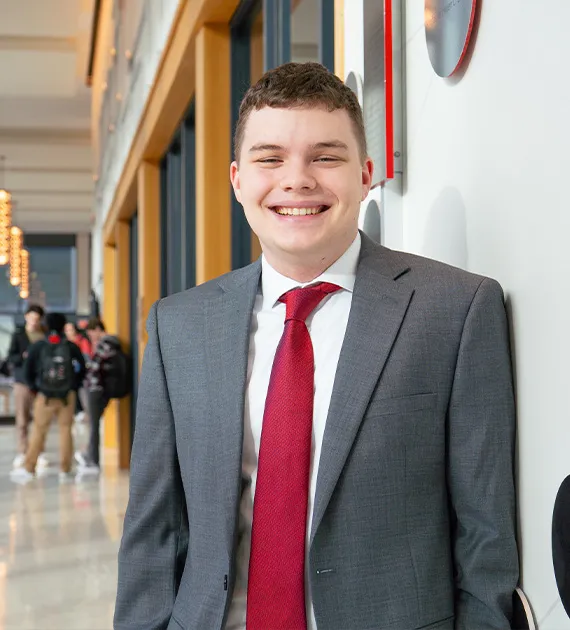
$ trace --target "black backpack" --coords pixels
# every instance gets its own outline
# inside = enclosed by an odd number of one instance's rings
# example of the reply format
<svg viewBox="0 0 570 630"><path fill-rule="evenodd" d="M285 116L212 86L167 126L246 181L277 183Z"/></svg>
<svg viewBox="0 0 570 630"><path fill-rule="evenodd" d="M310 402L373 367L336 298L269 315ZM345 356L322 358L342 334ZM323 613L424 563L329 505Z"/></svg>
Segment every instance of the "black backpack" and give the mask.
<svg viewBox="0 0 570 630"><path fill-rule="evenodd" d="M75 380L75 376L70 343L66 340L56 344L49 343L45 343L41 349L39 359L39 366L38 389L46 398L51 399L53 398L58 399L65 400L69 392L74 389Z"/></svg>
<svg viewBox="0 0 570 630"><path fill-rule="evenodd" d="M103 390L107 398L112 399L118 399L123 398L131 393L132 381L131 357L122 350L118 341L114 346L116 350L114 354L102 362L101 367L101 377Z"/></svg>

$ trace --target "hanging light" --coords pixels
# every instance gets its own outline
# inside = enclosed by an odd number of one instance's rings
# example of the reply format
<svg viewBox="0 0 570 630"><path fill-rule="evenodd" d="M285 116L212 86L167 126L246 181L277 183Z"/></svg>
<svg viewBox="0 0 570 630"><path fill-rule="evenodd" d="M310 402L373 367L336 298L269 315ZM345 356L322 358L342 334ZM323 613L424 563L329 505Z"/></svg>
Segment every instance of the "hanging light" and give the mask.
<svg viewBox="0 0 570 630"><path fill-rule="evenodd" d="M25 249L21 249L21 283L20 298L25 299L29 299L29 251Z"/></svg>
<svg viewBox="0 0 570 630"><path fill-rule="evenodd" d="M13 226L10 231L10 282L12 286L18 286L21 282L21 254L23 242L23 234L21 229L15 226Z"/></svg>
<svg viewBox="0 0 570 630"><path fill-rule="evenodd" d="M12 216L11 194L6 190L0 188L0 266L7 264L9 260L10 248L10 231Z"/></svg>

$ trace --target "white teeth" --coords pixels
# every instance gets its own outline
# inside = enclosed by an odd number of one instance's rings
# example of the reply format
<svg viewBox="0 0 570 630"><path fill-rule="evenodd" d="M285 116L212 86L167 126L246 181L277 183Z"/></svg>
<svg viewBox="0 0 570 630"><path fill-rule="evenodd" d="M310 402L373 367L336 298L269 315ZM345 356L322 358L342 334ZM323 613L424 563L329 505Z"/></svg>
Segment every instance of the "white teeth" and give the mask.
<svg viewBox="0 0 570 630"><path fill-rule="evenodd" d="M281 215L292 216L297 216L316 215L322 211L323 207L314 208L296 208L282 207L273 208L275 212Z"/></svg>

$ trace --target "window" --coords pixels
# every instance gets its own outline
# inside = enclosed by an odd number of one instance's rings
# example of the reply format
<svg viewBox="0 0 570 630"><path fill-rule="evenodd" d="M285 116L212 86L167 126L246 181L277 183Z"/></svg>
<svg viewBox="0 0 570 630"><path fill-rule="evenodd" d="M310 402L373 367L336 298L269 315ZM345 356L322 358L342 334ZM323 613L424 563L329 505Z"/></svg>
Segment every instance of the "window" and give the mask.
<svg viewBox="0 0 570 630"><path fill-rule="evenodd" d="M163 297L194 286L196 281L196 241L195 172L195 112L193 101L185 118L180 126L170 147L161 162L161 237L162 259L161 289Z"/></svg>
<svg viewBox="0 0 570 630"><path fill-rule="evenodd" d="M13 287L10 283L9 278L9 265L0 267L0 312L11 313L16 313L19 309L19 303L20 301L18 289Z"/></svg>
<svg viewBox="0 0 570 630"><path fill-rule="evenodd" d="M24 233L24 245L30 253L30 295L27 301L21 300L19 296L19 287L15 288L10 285L8 274L10 266L0 267L0 313L23 313L30 302L42 305L46 310L62 312L68 314L74 314L77 307L77 269L76 236L69 234L32 234Z"/></svg>
<svg viewBox="0 0 570 630"><path fill-rule="evenodd" d="M62 312L76 312L76 253L75 246L71 247L29 246L30 258L30 303L38 302L45 305L46 310Z"/></svg>
<svg viewBox="0 0 570 630"><path fill-rule="evenodd" d="M298 62L307 62L311 61L316 62L320 62L319 45L320 26L319 13L320 0L301 0L296 2L291 2L291 61Z"/></svg>

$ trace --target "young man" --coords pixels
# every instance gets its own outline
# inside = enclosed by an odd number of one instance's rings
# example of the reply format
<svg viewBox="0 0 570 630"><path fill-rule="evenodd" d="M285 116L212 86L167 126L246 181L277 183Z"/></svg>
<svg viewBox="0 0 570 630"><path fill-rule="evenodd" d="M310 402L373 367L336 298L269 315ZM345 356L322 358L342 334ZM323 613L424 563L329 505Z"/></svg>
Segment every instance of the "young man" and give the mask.
<svg viewBox="0 0 570 630"><path fill-rule="evenodd" d="M269 72L245 94L237 127L231 177L234 191L262 245L264 255L255 264L154 304L147 323L149 336L140 382L129 500L119 558L119 584L115 617L115 630L154 629L297 630L340 630L437 628L441 630L510 629L511 601L518 579L513 476L514 411L507 326L501 290L497 282L413 255L395 252L374 244L356 229L360 204L369 191L373 166L367 155L361 110L352 92L322 66L310 64L288 64Z"/></svg>
<svg viewBox="0 0 570 630"><path fill-rule="evenodd" d="M12 470L13 479L26 481L33 478L39 454L43 451L47 434L53 417L57 416L60 433L60 480L69 479L73 452L72 427L77 393L85 374L85 362L78 346L67 341L64 334L65 316L59 313L51 313L46 316L46 326L49 333L47 339L38 341L30 348L24 368L24 376L28 386L35 396L33 413L34 421L29 447L22 467Z"/></svg>
<svg viewBox="0 0 570 630"><path fill-rule="evenodd" d="M25 326L16 330L12 335L8 358L14 379L14 384L13 388L14 394L16 417L17 445L18 452L13 463L14 468L22 466L28 446L28 438L29 428L32 418L33 395L26 383L24 377L24 363L27 357L30 346L45 337L42 327L42 320L44 316L44 309L38 305L30 305L25 314ZM42 463L45 463L45 458L42 458Z"/></svg>

